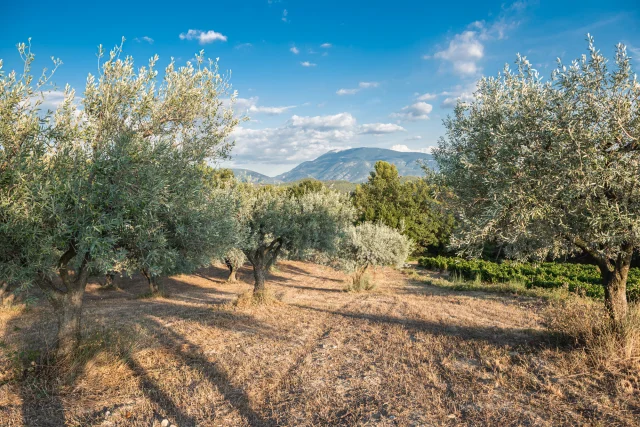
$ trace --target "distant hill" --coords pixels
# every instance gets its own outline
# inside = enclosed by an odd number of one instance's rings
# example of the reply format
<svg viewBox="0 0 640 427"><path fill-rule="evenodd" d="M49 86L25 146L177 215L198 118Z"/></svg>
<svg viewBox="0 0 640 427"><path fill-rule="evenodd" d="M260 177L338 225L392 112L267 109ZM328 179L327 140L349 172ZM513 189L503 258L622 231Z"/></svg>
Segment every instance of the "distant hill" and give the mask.
<svg viewBox="0 0 640 427"><path fill-rule="evenodd" d="M430 167L435 167L435 162L430 154L414 152L400 152L388 149L374 148L355 148L336 152L329 152L312 161L302 163L290 171L274 177L276 180L287 182L295 181L306 178L313 178L323 181L346 181L354 183L360 183L366 181L376 161L382 160L395 165L401 176L421 176L425 174L418 163L419 160L425 161Z"/></svg>
<svg viewBox="0 0 640 427"><path fill-rule="evenodd" d="M246 169L232 169L234 175L239 181L246 182L250 182L256 184L277 184L283 182L276 178L270 177L266 175L253 171Z"/></svg>

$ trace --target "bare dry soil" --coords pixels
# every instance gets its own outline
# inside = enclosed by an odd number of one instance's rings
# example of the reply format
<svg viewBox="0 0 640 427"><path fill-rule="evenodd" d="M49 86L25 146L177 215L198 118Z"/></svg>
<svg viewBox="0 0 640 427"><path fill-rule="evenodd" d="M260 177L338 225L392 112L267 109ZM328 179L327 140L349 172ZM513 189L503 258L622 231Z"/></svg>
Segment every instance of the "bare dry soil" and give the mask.
<svg viewBox="0 0 640 427"><path fill-rule="evenodd" d="M278 302L264 306L234 306L237 296L251 290L251 270L242 268L238 283L227 283L223 267L212 267L195 274L163 279L168 297L139 299L148 290L142 277L118 280L122 290L102 290L97 282L90 284L85 301L85 339L80 356L65 375L53 371L42 359L54 335L54 315L45 300L25 310L9 308L0 310L0 426L159 426L165 420L176 426L309 426L332 425L365 426L495 425L640 425L640 372L637 364L620 373L587 367L584 353L546 330L542 315L551 303L541 299L493 293L455 291L427 285L420 277L391 269L376 270L374 292L346 293L347 276L328 268L308 263L281 261L267 283ZM417 271L422 277L432 273Z"/></svg>

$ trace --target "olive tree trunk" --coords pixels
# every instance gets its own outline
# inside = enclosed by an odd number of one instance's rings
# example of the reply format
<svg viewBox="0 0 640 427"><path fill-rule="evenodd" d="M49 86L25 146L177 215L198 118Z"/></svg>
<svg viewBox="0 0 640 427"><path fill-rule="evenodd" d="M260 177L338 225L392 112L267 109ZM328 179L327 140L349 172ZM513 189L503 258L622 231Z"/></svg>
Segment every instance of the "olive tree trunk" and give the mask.
<svg viewBox="0 0 640 427"><path fill-rule="evenodd" d="M601 268L602 281L605 292L605 306L613 322L616 327L621 327L628 312L628 306L626 292L627 279L630 266L628 262L620 265L617 262L613 272L607 268Z"/></svg>
<svg viewBox="0 0 640 427"><path fill-rule="evenodd" d="M575 237L572 241L594 259L600 270L601 274L602 283L605 293L605 307L615 328L621 330L628 313L628 306L626 292L628 275L634 250L633 244L628 242L624 243L617 252L615 259L607 258L600 253L592 249L585 241Z"/></svg>
<svg viewBox="0 0 640 427"><path fill-rule="evenodd" d="M157 294L161 291L160 290L157 278L153 275L146 269L142 269L142 273L146 279L147 279L151 295L155 295Z"/></svg>
<svg viewBox="0 0 640 427"><path fill-rule="evenodd" d="M266 291L265 281L266 273L266 269L263 263L253 264L254 282L254 296L263 295Z"/></svg>
<svg viewBox="0 0 640 427"><path fill-rule="evenodd" d="M229 275L227 281L230 282L236 282L237 280L237 270L238 268L227 258L224 259L226 265L229 270Z"/></svg>
<svg viewBox="0 0 640 427"><path fill-rule="evenodd" d="M260 245L256 250L244 251L253 268L254 278L254 286L253 297L257 300L261 300L265 297L266 289L266 274L277 259L282 246L282 243L280 239L276 239L268 245Z"/></svg>

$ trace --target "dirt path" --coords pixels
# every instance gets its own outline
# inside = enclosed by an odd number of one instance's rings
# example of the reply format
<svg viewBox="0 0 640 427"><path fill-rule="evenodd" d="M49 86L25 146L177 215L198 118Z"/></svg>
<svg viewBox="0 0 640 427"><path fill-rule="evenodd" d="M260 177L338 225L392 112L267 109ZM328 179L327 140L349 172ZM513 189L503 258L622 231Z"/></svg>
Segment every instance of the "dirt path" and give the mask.
<svg viewBox="0 0 640 427"><path fill-rule="evenodd" d="M3 352L0 365L8 369L0 378L0 425L68 425L157 426L165 419L177 426L266 426L369 425L392 426L529 424L533 425L584 424L633 425L640 412L638 396L617 392L619 386L605 377L573 377L582 370L568 349L559 349L542 324L539 301L495 294L454 292L430 286L396 271L384 269L375 273L376 291L365 293L345 293L346 276L327 268L307 263L282 262L270 278L269 287L281 302L272 306L235 308L232 304L239 294L251 290L249 269L242 269L240 283L225 283L223 268L211 268L190 276L178 276L164 280L170 298L138 299L147 289L141 277L122 282L122 291L101 291L96 283L89 288L85 313L87 326L86 357L79 362L75 379L63 383L35 374L39 367L18 374L8 371L17 350L43 348L53 331L50 309L44 304L24 313L0 312L0 340Z"/></svg>

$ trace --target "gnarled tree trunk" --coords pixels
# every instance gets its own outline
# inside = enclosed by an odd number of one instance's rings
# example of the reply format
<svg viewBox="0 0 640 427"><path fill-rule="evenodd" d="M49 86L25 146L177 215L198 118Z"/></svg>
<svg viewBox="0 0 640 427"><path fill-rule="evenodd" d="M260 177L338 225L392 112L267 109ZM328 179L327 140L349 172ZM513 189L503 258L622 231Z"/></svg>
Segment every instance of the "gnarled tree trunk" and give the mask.
<svg viewBox="0 0 640 427"><path fill-rule="evenodd" d="M266 277L266 266L264 262L264 255L260 254L254 257L255 261L256 262L252 261L253 270L254 276L254 298L264 294L266 291L265 281Z"/></svg>
<svg viewBox="0 0 640 427"><path fill-rule="evenodd" d="M236 266L227 258L226 257L224 261L229 271L229 275L227 281L230 282L236 282L237 280L237 266Z"/></svg>
<svg viewBox="0 0 640 427"><path fill-rule="evenodd" d="M602 254L602 251L596 251L586 242L579 238L574 238L570 240L587 253L594 259L600 270L603 285L605 293L605 306L609 314L611 321L616 329L621 330L628 313L628 307L626 293L626 288L629 271L634 250L633 243L626 242L619 248L618 253L615 259L608 258Z"/></svg>
<svg viewBox="0 0 640 427"><path fill-rule="evenodd" d="M277 238L268 245L263 245L252 251L245 251L245 254L253 267L254 279L254 286L253 297L257 300L261 300L265 298L266 290L265 282L266 280L266 274L276 260L283 245L282 240Z"/></svg>
<svg viewBox="0 0 640 427"><path fill-rule="evenodd" d="M603 285L605 292L605 306L615 326L619 328L622 324L628 313L628 308L626 292L626 287L630 263L630 256L628 262L617 262L612 271L608 268L600 266Z"/></svg>
<svg viewBox="0 0 640 427"><path fill-rule="evenodd" d="M142 273L148 281L150 292L153 296L154 295L158 294L160 291L158 282L157 277L153 276L147 269L142 269Z"/></svg>

